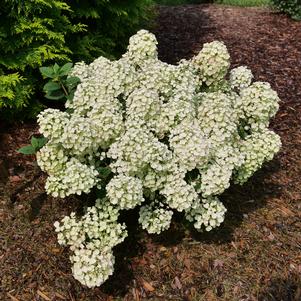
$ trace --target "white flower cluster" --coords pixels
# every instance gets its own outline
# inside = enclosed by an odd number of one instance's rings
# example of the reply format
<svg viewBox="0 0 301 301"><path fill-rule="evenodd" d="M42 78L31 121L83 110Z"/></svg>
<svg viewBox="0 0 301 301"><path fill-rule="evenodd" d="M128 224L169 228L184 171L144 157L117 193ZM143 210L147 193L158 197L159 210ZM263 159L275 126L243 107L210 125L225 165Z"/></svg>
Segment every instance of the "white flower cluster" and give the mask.
<svg viewBox="0 0 301 301"><path fill-rule="evenodd" d="M240 66L240 67L235 68L230 71L230 75L229 82L232 89L235 90L239 91L250 86L253 78L253 75L251 70L244 66Z"/></svg>
<svg viewBox="0 0 301 301"><path fill-rule="evenodd" d="M80 195L83 193L89 193L93 187L97 185L99 186L97 177L98 173L94 167L83 164L76 158L72 158L66 162L63 169L59 172L50 173L46 181L45 188L48 193L55 197L59 197L63 198L72 194Z"/></svg>
<svg viewBox="0 0 301 301"><path fill-rule="evenodd" d="M148 31L144 30L140 30L137 34L131 37L129 41L128 52L124 55L134 64L140 66L144 65L149 59L156 59L157 55L157 41L154 35L150 34L149 33Z"/></svg>
<svg viewBox="0 0 301 301"><path fill-rule="evenodd" d="M165 203L171 208L176 210L180 212L187 209L192 205L193 201L197 199L198 195L193 186L185 181L185 173L178 171L167 176L163 188L160 192L166 199Z"/></svg>
<svg viewBox="0 0 301 301"><path fill-rule="evenodd" d="M230 65L230 56L226 47L224 43L217 41L212 41L214 42L204 44L203 48L195 58L193 59L197 69L200 73L201 80L206 83L207 86L214 85L218 84L223 79L227 72Z"/></svg>
<svg viewBox="0 0 301 301"><path fill-rule="evenodd" d="M224 192L230 185L230 181L234 170L237 169L244 164L244 153L240 152L238 148L233 147L233 145L225 144L215 151L214 157L211 163L207 165L206 169L200 170L200 177L195 181L195 185L199 186L197 190L200 193L205 197L213 195L218 195Z"/></svg>
<svg viewBox="0 0 301 301"><path fill-rule="evenodd" d="M142 29L130 39L128 50L119 60L113 61L100 57L90 64L77 63L70 74L79 77L81 81L76 90L73 99L66 102L66 113L49 108L40 114L38 120L41 132L49 141L37 154L38 163L47 174L46 191L54 196L64 197L71 194L88 193L92 190L104 197L79 220L74 215L64 218L61 223L56 224L59 242L68 245L74 253L71 257L75 278L90 287L100 285L113 271L114 258L111 249L123 240L126 234L124 225L118 223L119 211L140 207L139 224L150 233L160 233L169 227L174 210L185 212L186 216L198 230L204 229L209 231L223 221L226 209L216 197L229 187L231 180L243 183L266 161L271 160L280 147L280 138L268 129L269 121L277 111L279 98L267 83L256 82L252 84L252 73L247 67L235 68L227 75L230 64L230 59L226 46L220 42L207 43L197 56L189 60L182 60L176 65L170 65L162 62L157 58L156 36Z"/></svg>
<svg viewBox="0 0 301 301"><path fill-rule="evenodd" d="M198 98L200 103L198 109L197 116L200 124L201 130L211 143L211 147L217 149L222 145L231 141L233 141L233 137L237 134L237 130L238 118L237 113L233 106L231 97L225 93L217 92L213 92L209 93L202 93L198 95Z"/></svg>
<svg viewBox="0 0 301 301"><path fill-rule="evenodd" d="M200 124L197 119L185 119L174 128L171 132L169 138L170 146L173 151L175 157L179 164L188 171L192 170L198 166L202 166L207 163L208 159L209 151L208 139L203 138L204 133L205 132L201 131Z"/></svg>
<svg viewBox="0 0 301 301"><path fill-rule="evenodd" d="M171 210L166 210L161 203L159 205L154 202L155 203L153 203L149 205L145 205L140 208L139 216L139 220L138 220L144 230L145 228L149 234L159 234L163 231L168 229L170 225L173 213L173 211Z"/></svg>
<svg viewBox="0 0 301 301"><path fill-rule="evenodd" d="M113 274L114 268L115 259L113 254L111 251L105 252L100 252L101 248L97 244L89 243L85 246L82 246L78 249L75 250L74 254L70 256L70 260L73 265L72 268L72 272L75 278L83 284L90 288L97 286L99 286L104 282Z"/></svg>
<svg viewBox="0 0 301 301"><path fill-rule="evenodd" d="M122 174L116 176L110 181L106 187L107 191L107 195L111 203L118 206L121 209L130 209L134 208L139 205L144 201L143 194L143 188L141 180L138 178L127 176Z"/></svg>
<svg viewBox="0 0 301 301"><path fill-rule="evenodd" d="M118 223L119 210L108 203L108 199L98 199L95 206L87 208L86 214L78 221L74 213L64 217L61 222L55 222L54 226L58 235L58 242L62 245L70 245L70 250L74 253L69 257L73 264L72 271L75 278L88 287L100 286L113 272L114 268L114 257L112 248L123 241L127 235L124 224Z"/></svg>
<svg viewBox="0 0 301 301"><path fill-rule="evenodd" d="M210 231L214 228L219 226L224 221L224 217L226 212L226 209L222 203L215 196L214 198L203 199L202 201L198 201L194 203L190 210L186 212L186 217L189 221L194 223L194 227L198 230L202 230L203 225L206 231Z"/></svg>
<svg viewBox="0 0 301 301"><path fill-rule="evenodd" d="M38 122L40 129L40 133L44 135L46 138L51 139L52 143L56 143L60 141L61 137L64 132L64 129L68 121L69 116L68 113L59 111L60 110L52 109L46 109L39 114L38 118Z"/></svg>
<svg viewBox="0 0 301 301"><path fill-rule="evenodd" d="M275 115L278 110L279 106L279 98L277 94L271 87L269 83L261 82L255 82L249 87L241 91L241 107L243 114L243 118L245 118L248 125L253 131L261 131L265 129L269 124L269 120Z"/></svg>
<svg viewBox="0 0 301 301"><path fill-rule="evenodd" d="M254 133L248 136L242 143L240 147L240 151L245 155L245 159L244 164L240 166L235 177L235 182L242 184L246 182L262 165L264 162L272 160L274 154L278 152L281 146L281 141L279 136L271 130L266 129L259 133Z"/></svg>

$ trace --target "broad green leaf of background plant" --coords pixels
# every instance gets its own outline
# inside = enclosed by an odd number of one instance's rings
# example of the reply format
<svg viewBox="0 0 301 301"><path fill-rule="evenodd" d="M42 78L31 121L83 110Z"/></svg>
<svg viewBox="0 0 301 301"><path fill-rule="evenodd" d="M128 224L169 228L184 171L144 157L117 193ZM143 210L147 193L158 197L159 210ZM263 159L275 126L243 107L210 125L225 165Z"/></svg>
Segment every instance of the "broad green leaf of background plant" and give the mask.
<svg viewBox="0 0 301 301"><path fill-rule="evenodd" d="M65 76L68 75L71 70L73 66L73 63L67 63L61 67L59 71L59 75L61 76Z"/></svg>
<svg viewBox="0 0 301 301"><path fill-rule="evenodd" d="M31 145L27 145L25 146L20 148L16 151L18 152L25 155L31 155L36 153L36 152L33 146Z"/></svg>
<svg viewBox="0 0 301 301"><path fill-rule="evenodd" d="M47 138L43 137L37 138L33 136L32 135L31 141L31 145L27 145L17 150L17 152L21 153L22 154L29 155L34 154L44 146L47 142Z"/></svg>
<svg viewBox="0 0 301 301"><path fill-rule="evenodd" d="M45 92L49 92L61 89L61 87L58 83L51 81L47 83L46 83L43 88L44 93Z"/></svg>
<svg viewBox="0 0 301 301"><path fill-rule="evenodd" d="M39 69L42 75L47 78L54 78L55 76L54 71L53 73L53 68L51 67L40 67Z"/></svg>

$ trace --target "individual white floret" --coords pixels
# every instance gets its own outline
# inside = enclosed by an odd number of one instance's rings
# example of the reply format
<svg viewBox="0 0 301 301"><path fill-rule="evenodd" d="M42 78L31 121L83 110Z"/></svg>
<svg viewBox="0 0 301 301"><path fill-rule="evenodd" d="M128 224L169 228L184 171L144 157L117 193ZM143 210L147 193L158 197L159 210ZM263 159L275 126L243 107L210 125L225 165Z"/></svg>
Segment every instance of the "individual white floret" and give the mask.
<svg viewBox="0 0 301 301"><path fill-rule="evenodd" d="M215 198L209 198L196 201L190 209L190 210L186 211L186 216L187 220L194 223L194 227L198 230L200 230L204 227L206 231L210 231L214 228L218 227L224 220L225 214L227 210L224 206L218 199L219 198L213 197Z"/></svg>
<svg viewBox="0 0 301 301"><path fill-rule="evenodd" d="M242 66L235 68L230 71L230 75L229 82L232 89L240 91L241 90L246 88L250 86L253 78L253 75L250 69L245 66Z"/></svg>
<svg viewBox="0 0 301 301"><path fill-rule="evenodd" d="M139 220L138 220L144 230L145 229L148 233L153 234L159 234L163 231L167 230L170 226L171 221L173 213L173 211L163 208L162 205L153 204L147 205L145 205L140 208L139 215Z"/></svg>

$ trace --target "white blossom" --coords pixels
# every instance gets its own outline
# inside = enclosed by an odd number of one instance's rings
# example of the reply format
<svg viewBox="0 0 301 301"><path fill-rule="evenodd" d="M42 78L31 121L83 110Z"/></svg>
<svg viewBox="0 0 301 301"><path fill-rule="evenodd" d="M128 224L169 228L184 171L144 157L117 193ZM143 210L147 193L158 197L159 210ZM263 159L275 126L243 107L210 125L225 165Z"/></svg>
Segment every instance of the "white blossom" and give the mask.
<svg viewBox="0 0 301 301"><path fill-rule="evenodd" d="M223 79L227 72L230 65L230 56L224 43L218 41L214 41L210 43L205 43L202 50L200 51L198 55L194 57L193 61L197 69L200 73L200 79L208 86L219 83Z"/></svg>
<svg viewBox="0 0 301 301"><path fill-rule="evenodd" d="M46 181L45 188L47 193L55 197L59 197L63 198L69 195L74 194L80 195L84 192L85 193L89 193L91 189L99 183L98 177L98 173L94 167L95 166L89 166L82 163L76 158L72 158L65 165L63 170L56 174L50 174Z"/></svg>
<svg viewBox="0 0 301 301"><path fill-rule="evenodd" d="M198 195L193 186L187 183L184 178L184 174L180 172L175 172L177 173L172 173L166 177L166 182L163 188L160 192L166 199L166 203L170 208L175 209L180 212L189 208L196 199L198 199Z"/></svg>
<svg viewBox="0 0 301 301"><path fill-rule="evenodd" d="M48 173L49 175L54 174L54 175L59 173L64 169L66 164L68 160L68 156L64 150L59 144L54 144L48 143L40 149L36 154L37 158L37 162L39 166L43 171Z"/></svg>
<svg viewBox="0 0 301 301"><path fill-rule="evenodd" d="M122 209L131 209L139 205L144 201L143 194L143 188L141 180L137 178L121 174L121 175L116 176L110 181L106 187L109 200L112 204L117 205Z"/></svg>
<svg viewBox="0 0 301 301"><path fill-rule="evenodd" d="M124 224L118 223L119 210L108 203L107 199L98 199L95 206L87 208L87 212L80 219L76 217L74 212L69 216L65 216L61 222L54 222L55 229L58 234L58 242L63 245L69 245L72 252L70 259L73 264L72 271L75 278L85 285L89 287L99 286L113 273L114 257L112 252L112 248L123 241L127 235Z"/></svg>
<svg viewBox="0 0 301 301"><path fill-rule="evenodd" d="M272 160L274 156L280 149L281 145L281 141L279 136L271 130L266 129L262 132L254 133L246 138L246 140L242 142L240 149L241 153L245 154L245 161L238 169L235 176L235 182L242 184L248 180L262 165L264 162Z"/></svg>
<svg viewBox="0 0 301 301"><path fill-rule="evenodd" d="M40 133L44 135L47 138L53 143L61 142L60 141L60 139L63 133L64 133L64 129L67 123L68 123L69 117L68 113L59 111L60 110L54 109L47 109L43 111L38 115L38 121Z"/></svg>
<svg viewBox="0 0 301 301"><path fill-rule="evenodd" d="M241 107L243 114L240 118L245 118L247 123L251 130L256 131L260 131L265 129L269 125L269 121L276 113L279 107L278 102L279 102L279 98L277 94L271 87L269 83L261 82L255 82L249 87L241 91Z"/></svg>
<svg viewBox="0 0 301 301"><path fill-rule="evenodd" d="M209 145L208 141L204 137L201 128L197 119L185 119L171 131L169 138L170 146L173 150L174 155L177 161L181 166L189 171L199 166L206 164L208 160L209 150Z"/></svg>
<svg viewBox="0 0 301 301"><path fill-rule="evenodd" d="M74 278L81 282L84 286L85 285L90 288L97 286L99 286L109 278L109 276L113 274L114 268L115 258L112 251L101 251L96 243L91 242L86 245L82 245L77 249L75 249L74 254L70 256L70 260L73 265L72 267L72 271Z"/></svg>
<svg viewBox="0 0 301 301"><path fill-rule="evenodd" d="M253 78L253 75L250 69L244 66L240 66L230 71L230 75L229 82L232 89L235 90L237 89L239 91L250 86Z"/></svg>
<svg viewBox="0 0 301 301"><path fill-rule="evenodd" d="M162 203L160 206L154 203L149 205L145 205L140 208L139 216L139 220L138 220L144 230L145 228L149 234L158 234L162 232L163 231L168 229L170 225L173 213L173 211L163 208Z"/></svg>
<svg viewBox="0 0 301 301"><path fill-rule="evenodd" d="M209 198L196 201L190 209L190 210L186 212L186 216L187 220L194 223L194 227L198 230L200 230L204 227L206 231L210 231L214 228L218 227L224 220L226 209L222 203L216 198Z"/></svg>

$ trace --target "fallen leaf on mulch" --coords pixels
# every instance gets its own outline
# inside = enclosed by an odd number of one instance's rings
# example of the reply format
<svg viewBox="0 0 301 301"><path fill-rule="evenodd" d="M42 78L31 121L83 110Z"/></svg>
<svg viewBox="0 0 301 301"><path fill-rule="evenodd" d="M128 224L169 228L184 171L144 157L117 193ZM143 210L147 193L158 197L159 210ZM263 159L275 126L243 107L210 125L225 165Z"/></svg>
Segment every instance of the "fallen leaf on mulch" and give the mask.
<svg viewBox="0 0 301 301"><path fill-rule="evenodd" d="M171 285L174 289L178 289L180 290L182 289L182 285L178 277L176 276L171 284Z"/></svg>
<svg viewBox="0 0 301 301"><path fill-rule="evenodd" d="M8 292L7 295L7 296L11 298L12 301L20 301Z"/></svg>
<svg viewBox="0 0 301 301"><path fill-rule="evenodd" d="M214 268L222 268L224 264L225 263L221 260L218 259L214 260L213 265Z"/></svg>
<svg viewBox="0 0 301 301"><path fill-rule="evenodd" d="M269 232L271 233L266 237L271 241L273 241L275 239L275 235L274 237L273 233Z"/></svg>
<svg viewBox="0 0 301 301"><path fill-rule="evenodd" d="M142 284L144 289L147 291L151 292L155 290L155 288L148 282L143 279L142 280Z"/></svg>
<svg viewBox="0 0 301 301"><path fill-rule="evenodd" d="M37 294L45 300L47 301L51 301L51 300L46 294L39 290L38 289Z"/></svg>
<svg viewBox="0 0 301 301"><path fill-rule="evenodd" d="M12 181L12 183L21 181L23 179L21 177L14 175L16 176L10 176L9 179L11 183Z"/></svg>

